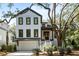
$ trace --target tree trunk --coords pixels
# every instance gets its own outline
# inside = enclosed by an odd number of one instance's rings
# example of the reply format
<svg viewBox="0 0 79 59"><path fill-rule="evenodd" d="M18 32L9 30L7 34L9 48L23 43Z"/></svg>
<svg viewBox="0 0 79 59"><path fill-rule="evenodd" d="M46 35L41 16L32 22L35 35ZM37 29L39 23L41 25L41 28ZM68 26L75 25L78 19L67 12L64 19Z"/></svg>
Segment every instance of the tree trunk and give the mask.
<svg viewBox="0 0 79 59"><path fill-rule="evenodd" d="M60 31L59 30L55 30L57 41L58 42L58 46L62 46L62 42L61 37L62 37Z"/></svg>
<svg viewBox="0 0 79 59"><path fill-rule="evenodd" d="M6 33L6 45L8 46L9 37L8 36L8 30Z"/></svg>

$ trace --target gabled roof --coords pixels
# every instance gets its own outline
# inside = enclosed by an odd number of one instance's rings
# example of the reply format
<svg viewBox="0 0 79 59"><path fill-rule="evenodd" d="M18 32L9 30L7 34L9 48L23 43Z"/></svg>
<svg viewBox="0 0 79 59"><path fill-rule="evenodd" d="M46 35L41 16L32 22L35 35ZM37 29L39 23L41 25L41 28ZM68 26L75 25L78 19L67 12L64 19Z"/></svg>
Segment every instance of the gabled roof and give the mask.
<svg viewBox="0 0 79 59"><path fill-rule="evenodd" d="M0 27L1 30L7 31L9 30L3 29L5 28Z"/></svg>
<svg viewBox="0 0 79 59"><path fill-rule="evenodd" d="M41 15L35 11L29 8L25 8L25 9L21 11L17 14L16 13L15 17L21 14L25 13L29 10L42 17L42 15Z"/></svg>

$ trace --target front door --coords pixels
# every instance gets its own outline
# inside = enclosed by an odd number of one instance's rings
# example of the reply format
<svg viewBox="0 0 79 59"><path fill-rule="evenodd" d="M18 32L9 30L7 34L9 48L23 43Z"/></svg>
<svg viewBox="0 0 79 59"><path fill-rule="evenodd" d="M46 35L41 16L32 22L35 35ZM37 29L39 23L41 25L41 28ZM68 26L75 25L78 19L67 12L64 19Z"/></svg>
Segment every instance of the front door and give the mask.
<svg viewBox="0 0 79 59"><path fill-rule="evenodd" d="M49 40L49 32L47 30L45 33L44 31L45 40Z"/></svg>

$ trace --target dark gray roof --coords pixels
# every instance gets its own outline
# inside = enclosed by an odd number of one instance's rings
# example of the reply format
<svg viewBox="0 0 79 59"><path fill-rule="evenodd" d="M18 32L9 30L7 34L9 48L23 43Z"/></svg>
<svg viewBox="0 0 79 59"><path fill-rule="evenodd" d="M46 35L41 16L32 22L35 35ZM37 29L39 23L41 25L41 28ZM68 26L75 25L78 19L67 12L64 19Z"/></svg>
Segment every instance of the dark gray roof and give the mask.
<svg viewBox="0 0 79 59"><path fill-rule="evenodd" d="M44 25L42 25L41 29L44 30L48 30L46 29L51 30L52 30L52 26L51 25L47 25L47 27Z"/></svg>
<svg viewBox="0 0 79 59"><path fill-rule="evenodd" d="M15 17L19 15L20 14L21 14L25 13L29 10L42 17L42 15L41 15L35 11L29 8L25 8L25 9L21 11L17 14L16 13Z"/></svg>

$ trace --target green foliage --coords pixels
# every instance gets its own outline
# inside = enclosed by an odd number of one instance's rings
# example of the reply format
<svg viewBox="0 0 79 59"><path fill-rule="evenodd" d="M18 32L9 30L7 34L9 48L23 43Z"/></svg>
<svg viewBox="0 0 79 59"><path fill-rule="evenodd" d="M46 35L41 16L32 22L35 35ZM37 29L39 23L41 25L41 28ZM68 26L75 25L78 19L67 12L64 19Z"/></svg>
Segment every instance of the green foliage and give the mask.
<svg viewBox="0 0 79 59"><path fill-rule="evenodd" d="M52 56L53 54L53 48L51 47L47 49L47 54L48 56Z"/></svg>
<svg viewBox="0 0 79 59"><path fill-rule="evenodd" d="M7 50L7 46L4 44L2 45L1 46L1 51Z"/></svg>
<svg viewBox="0 0 79 59"><path fill-rule="evenodd" d="M68 54L72 53L72 47L71 46L67 46L66 48L66 52L67 56Z"/></svg>
<svg viewBox="0 0 79 59"><path fill-rule="evenodd" d="M16 45L12 45L15 47L13 48L15 53L16 50L17 52Z"/></svg>
<svg viewBox="0 0 79 59"><path fill-rule="evenodd" d="M7 48L7 52L13 52L13 46L12 45L8 45Z"/></svg>
<svg viewBox="0 0 79 59"><path fill-rule="evenodd" d="M7 7L8 6L10 9L15 5L12 3L8 3Z"/></svg>
<svg viewBox="0 0 79 59"><path fill-rule="evenodd" d="M11 11L7 11L7 13L3 14L3 17L6 18L13 17L14 13Z"/></svg>
<svg viewBox="0 0 79 59"><path fill-rule="evenodd" d="M15 52L16 50L16 45L8 45L8 46L3 44L1 47L1 51L7 50L5 51L9 52Z"/></svg>
<svg viewBox="0 0 79 59"><path fill-rule="evenodd" d="M59 47L59 53L62 57L65 53L65 49L61 47Z"/></svg>
<svg viewBox="0 0 79 59"><path fill-rule="evenodd" d="M75 30L69 30L67 31L66 42L67 45L72 45L74 49L79 49L79 29Z"/></svg>
<svg viewBox="0 0 79 59"><path fill-rule="evenodd" d="M33 53L37 56L39 56L39 52L40 52L42 51L38 48L34 49L33 48Z"/></svg>
<svg viewBox="0 0 79 59"><path fill-rule="evenodd" d="M57 51L57 47L55 45L51 46L53 47L53 51Z"/></svg>

